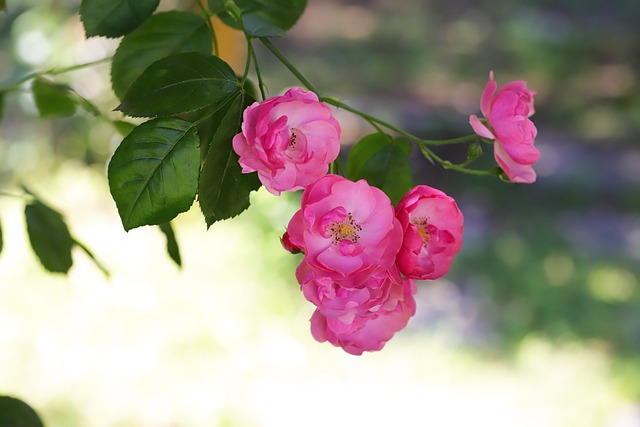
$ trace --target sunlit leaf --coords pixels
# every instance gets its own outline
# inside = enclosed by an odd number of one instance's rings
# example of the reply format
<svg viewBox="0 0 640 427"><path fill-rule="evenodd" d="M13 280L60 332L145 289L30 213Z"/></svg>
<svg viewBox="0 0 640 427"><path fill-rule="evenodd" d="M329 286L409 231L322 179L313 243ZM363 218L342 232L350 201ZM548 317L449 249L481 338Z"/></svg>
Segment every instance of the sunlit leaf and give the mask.
<svg viewBox="0 0 640 427"><path fill-rule="evenodd" d="M232 147L232 139L240 130L243 110L250 101L246 94L242 92L234 99L216 129L209 144L208 152L203 165L199 183L198 200L207 225L211 225L217 221L234 217L241 213L249 207L249 196L250 192L258 189L261 185L256 173L243 174L237 156ZM210 118L218 121L218 116Z"/></svg>
<svg viewBox="0 0 640 427"><path fill-rule="evenodd" d="M254 14L269 23L283 30L288 30L295 24L303 13L307 4L307 0L236 0L235 2L245 14ZM228 15L224 10L224 3L220 0L209 0L209 7L211 10L219 13L221 19L227 24L240 30L241 24Z"/></svg>
<svg viewBox="0 0 640 427"><path fill-rule="evenodd" d="M286 36L286 33L276 25L272 24L259 16L255 14L246 14L242 16L243 26L246 34L251 37L282 37Z"/></svg>
<svg viewBox="0 0 640 427"><path fill-rule="evenodd" d="M137 27L150 17L159 4L160 0L82 0L80 8L80 16L84 26L87 37L97 36L118 37L128 33Z"/></svg>
<svg viewBox="0 0 640 427"><path fill-rule="evenodd" d="M200 16L190 13L179 11L171 11L156 14L152 16L139 27L124 37L114 55L111 70L112 87L119 100L123 98L134 80L138 78L147 67L156 61L174 54L186 52L198 52L209 55L212 51L212 40L205 20Z"/></svg>
<svg viewBox="0 0 640 427"><path fill-rule="evenodd" d="M67 273L73 263L71 253L74 243L64 219L61 214L47 206L39 200L34 200L26 205L25 210L25 215L28 234L32 249L45 269L51 272Z"/></svg>
<svg viewBox="0 0 640 427"><path fill-rule="evenodd" d="M134 82L117 109L131 116L138 117L149 117L179 114L222 103L239 89L240 84L234 72L229 65L218 57L197 53L182 53L158 60L147 68L139 78Z"/></svg>
<svg viewBox="0 0 640 427"><path fill-rule="evenodd" d="M394 139L387 135L380 133L375 133L365 137L356 144L349 154L346 167L347 177L352 180L365 179L368 183L381 189L386 193L394 204L414 185L411 176L408 158L411 150L411 144L407 141L400 139Z"/></svg>
<svg viewBox="0 0 640 427"><path fill-rule="evenodd" d="M76 101L69 87L65 85L58 84L49 80L42 78L37 78L33 80L32 89L35 103L41 117L53 117L68 116L74 114L76 107Z"/></svg>
<svg viewBox="0 0 640 427"><path fill-rule="evenodd" d="M26 403L18 399L7 396L0 396L0 427L43 427L43 423L35 411Z"/></svg>
<svg viewBox="0 0 640 427"><path fill-rule="evenodd" d="M182 266L181 256L178 244L176 239L175 234L170 222L166 222L168 223L159 224L159 228L165 236L167 241L167 252L172 260L180 267Z"/></svg>
<svg viewBox="0 0 640 427"><path fill-rule="evenodd" d="M125 230L145 225L156 225L168 222L192 205L197 190L199 169L198 139L193 125L183 120L175 118L158 118L142 124L135 128L122 142L115 152L109 164L108 175L110 190L115 201Z"/></svg>

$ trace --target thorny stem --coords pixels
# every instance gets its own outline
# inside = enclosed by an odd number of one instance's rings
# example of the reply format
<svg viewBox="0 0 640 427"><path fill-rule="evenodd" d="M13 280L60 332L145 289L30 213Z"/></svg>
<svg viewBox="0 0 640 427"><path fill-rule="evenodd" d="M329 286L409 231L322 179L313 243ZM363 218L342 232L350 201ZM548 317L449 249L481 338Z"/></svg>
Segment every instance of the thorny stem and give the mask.
<svg viewBox="0 0 640 427"><path fill-rule="evenodd" d="M317 94L319 93L314 87L288 59L266 38L259 38L262 42L280 61L307 89Z"/></svg>
<svg viewBox="0 0 640 427"><path fill-rule="evenodd" d="M219 56L219 50L215 30L212 24L211 19L213 15L203 3L202 0L198 0L198 6L205 20L210 34L212 39L213 49L214 55Z"/></svg>
<svg viewBox="0 0 640 427"><path fill-rule="evenodd" d="M266 38L260 38L262 42L299 81L308 89L318 94L321 101L339 108L343 109L359 116L369 122L375 128L379 131L381 131L380 127L393 131L420 145L446 145L470 142L479 139L477 135L473 134L456 138L443 140L426 140L418 137L390 123L362 111L345 103L334 97L320 96L318 91L314 87L290 61Z"/></svg>
<svg viewBox="0 0 640 427"><path fill-rule="evenodd" d="M257 57L254 49L251 42L249 44L249 53L253 60L254 67L258 81L258 84L262 100L266 100L266 91L265 93L266 86L262 78Z"/></svg>

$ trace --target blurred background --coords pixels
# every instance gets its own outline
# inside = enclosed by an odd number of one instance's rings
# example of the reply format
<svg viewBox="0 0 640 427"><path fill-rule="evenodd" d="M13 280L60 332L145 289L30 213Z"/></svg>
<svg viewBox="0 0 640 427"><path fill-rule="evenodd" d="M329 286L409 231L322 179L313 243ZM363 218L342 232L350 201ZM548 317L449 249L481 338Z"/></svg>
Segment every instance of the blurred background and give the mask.
<svg viewBox="0 0 640 427"><path fill-rule="evenodd" d="M310 0L307 12L286 38L276 43L320 90L426 138L437 139L469 134L468 115L479 112L479 99L491 69L499 85L522 78L536 92L537 146L543 155L535 167L539 177L534 185L514 185L447 172L428 163L414 146L412 158L415 181L436 187L455 197L465 216L465 245L444 280L419 283L417 316L381 352L355 357L313 340L307 328L312 306L303 299L293 274L298 258L282 251L278 240L298 203L295 196L276 198L263 191L254 194L252 207L240 217L207 229L196 206L174 223L185 266L179 271L167 256L161 232L148 227L124 233L107 187L105 165L121 139L109 123L82 111L63 119L40 119L28 89L6 96L0 131L0 190L14 192L24 182L65 215L74 236L87 244L112 273L108 281L82 252L74 252L74 265L68 277L46 274L30 251L23 218L24 201L0 195L0 217L4 233L4 249L0 257L0 393L22 398L34 406L49 426L142 427L375 425L640 427L640 32L640 2L583 0L525 1ZM0 13L0 82L11 82L33 71L96 60L112 54L119 41L100 38L86 40L77 13L80 0L8 0L8 13ZM111 91L108 63L57 77L112 117L117 101ZM264 50L258 52L271 96L298 82ZM371 129L359 118L337 111L344 132L344 152ZM160 10L180 7L193 10L193 2L161 0ZM453 160L464 160L464 150L451 148L437 152Z"/></svg>

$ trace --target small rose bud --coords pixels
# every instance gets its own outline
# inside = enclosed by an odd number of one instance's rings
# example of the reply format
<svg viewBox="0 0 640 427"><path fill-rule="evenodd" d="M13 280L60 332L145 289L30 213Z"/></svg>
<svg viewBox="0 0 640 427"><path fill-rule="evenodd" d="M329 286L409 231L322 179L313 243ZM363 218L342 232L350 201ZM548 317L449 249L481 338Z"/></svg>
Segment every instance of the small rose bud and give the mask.
<svg viewBox="0 0 640 427"><path fill-rule="evenodd" d="M474 160L478 158L482 155L483 152L481 144L478 142L474 142L468 147L467 158L468 161Z"/></svg>
<svg viewBox="0 0 640 427"><path fill-rule="evenodd" d="M302 252L301 248L300 248L292 243L288 232L285 232L281 238L281 243L284 248L284 249L293 254L297 254Z"/></svg>

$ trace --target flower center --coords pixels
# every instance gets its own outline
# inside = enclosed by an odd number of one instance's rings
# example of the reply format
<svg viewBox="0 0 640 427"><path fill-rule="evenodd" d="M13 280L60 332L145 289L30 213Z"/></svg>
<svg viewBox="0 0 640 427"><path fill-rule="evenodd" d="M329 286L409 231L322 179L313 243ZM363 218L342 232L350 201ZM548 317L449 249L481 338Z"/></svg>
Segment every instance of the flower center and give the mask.
<svg viewBox="0 0 640 427"><path fill-rule="evenodd" d="M330 225L329 230L333 238L333 243L335 244L339 243L344 240L348 240L353 243L357 243L360 237L358 233L362 231L362 228L353 218L351 213L348 213L344 220L340 222L335 222Z"/></svg>
<svg viewBox="0 0 640 427"><path fill-rule="evenodd" d="M295 147L296 143L297 135L292 129L291 134L291 135L289 143L289 147Z"/></svg>
<svg viewBox="0 0 640 427"><path fill-rule="evenodd" d="M421 238L423 242L423 245L429 243L431 240L431 235L428 230L428 224L426 218L415 218L410 222L416 227Z"/></svg>

